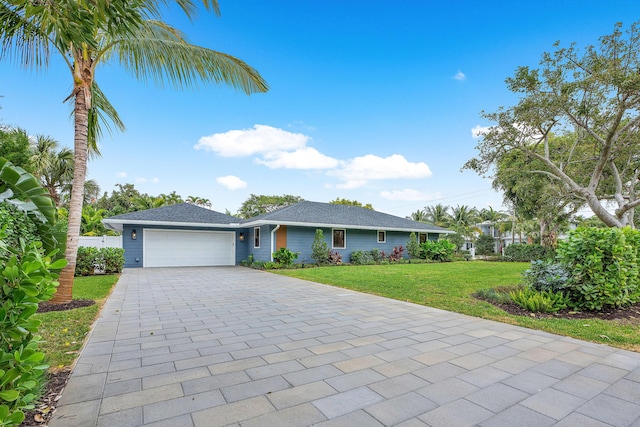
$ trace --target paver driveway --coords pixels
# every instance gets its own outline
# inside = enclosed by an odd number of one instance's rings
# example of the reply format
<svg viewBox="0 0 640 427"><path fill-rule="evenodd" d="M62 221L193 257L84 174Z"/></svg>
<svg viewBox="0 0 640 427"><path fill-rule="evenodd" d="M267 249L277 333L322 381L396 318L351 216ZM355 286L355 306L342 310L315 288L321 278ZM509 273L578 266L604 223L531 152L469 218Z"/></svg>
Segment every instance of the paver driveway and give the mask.
<svg viewBox="0 0 640 427"><path fill-rule="evenodd" d="M134 269L125 271L105 307L67 385L51 426L217 426L222 425L263 426L378 426L382 425L431 426L479 425L486 426L576 426L640 426L640 354L541 332L238 267L183 269Z"/></svg>

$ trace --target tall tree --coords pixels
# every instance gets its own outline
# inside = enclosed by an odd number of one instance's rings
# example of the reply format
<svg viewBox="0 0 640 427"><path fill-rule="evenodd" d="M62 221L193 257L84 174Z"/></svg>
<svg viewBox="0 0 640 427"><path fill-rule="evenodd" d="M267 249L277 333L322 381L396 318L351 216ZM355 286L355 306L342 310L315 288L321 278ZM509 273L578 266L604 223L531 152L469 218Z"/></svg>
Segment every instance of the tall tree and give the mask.
<svg viewBox="0 0 640 427"><path fill-rule="evenodd" d="M199 84L224 83L242 90L247 94L267 91L267 85L257 71L242 61L229 55L189 43L181 32L162 21L161 7L170 2L159 0L94 0L90 2L79 2L72 0L59 0L34 4L33 0L0 0L0 59L11 58L27 67L40 68L48 66L51 53L56 51L67 65L73 79L73 89L68 98L73 104L74 130L74 177L69 209L69 218L66 251L67 266L60 276L60 285L52 302L63 303L71 300L83 200L83 193L89 147L96 147L101 128L97 122L106 117L119 128L121 123L116 111L99 88L95 79L97 65L115 61L137 78L159 84L169 83L178 88L194 87ZM189 0L175 0L179 7L191 19L197 12L196 4ZM201 0L205 8L219 14L218 0Z"/></svg>
<svg viewBox="0 0 640 427"><path fill-rule="evenodd" d="M633 226L634 209L640 205L640 169L638 162L640 119L640 23L634 23L623 33L621 24L616 24L613 34L601 37L599 46L588 46L582 51L573 44L565 49L555 45L555 52L543 54L539 70L520 66L513 77L506 80L508 89L520 97L517 105L489 113L483 112L482 116L495 124L482 136L477 148L480 154L463 166L486 175L505 153L520 152L540 163L541 169L529 170L530 174L542 174L559 183L558 187L568 196L577 197L593 211L595 215L610 227ZM553 149L552 138L557 137L571 137L568 145L557 151ZM616 206L614 213L607 211L608 203Z"/></svg>
<svg viewBox="0 0 640 427"><path fill-rule="evenodd" d="M426 221L440 227L446 227L452 222L452 218L448 211L450 206L444 205L439 203L435 205L426 207L424 209Z"/></svg>
<svg viewBox="0 0 640 427"><path fill-rule="evenodd" d="M410 219L419 222L428 222L428 219L426 213L424 209L418 209L410 215L405 218Z"/></svg>
<svg viewBox="0 0 640 427"><path fill-rule="evenodd" d="M238 216L245 219L251 218L262 214L270 212L283 207L289 206L304 200L300 196L286 195L279 196L277 195L259 195L251 194L247 200L245 200L238 211Z"/></svg>
<svg viewBox="0 0 640 427"><path fill-rule="evenodd" d="M458 205L455 207L451 208L451 220L449 224L449 228L453 229L459 234L469 240L474 240L475 233L480 231L476 224L479 220L477 209L464 205Z"/></svg>
<svg viewBox="0 0 640 427"><path fill-rule="evenodd" d="M343 198L337 198L334 200L332 200L328 203L335 204L348 205L353 206L362 207L367 209L374 210L373 206L369 203L367 204L363 204L360 202L356 200L352 200Z"/></svg>
<svg viewBox="0 0 640 427"><path fill-rule="evenodd" d="M18 128L0 128L0 156L10 162L14 165L22 168L29 172L32 172L30 160L31 154L31 143L30 138L26 130Z"/></svg>
<svg viewBox="0 0 640 427"><path fill-rule="evenodd" d="M33 153L30 159L33 172L47 190L58 207L61 207L61 193L70 190L73 177L73 162L74 158L73 153L70 149L65 148L59 149L59 143L51 137L39 135L36 138L33 148Z"/></svg>

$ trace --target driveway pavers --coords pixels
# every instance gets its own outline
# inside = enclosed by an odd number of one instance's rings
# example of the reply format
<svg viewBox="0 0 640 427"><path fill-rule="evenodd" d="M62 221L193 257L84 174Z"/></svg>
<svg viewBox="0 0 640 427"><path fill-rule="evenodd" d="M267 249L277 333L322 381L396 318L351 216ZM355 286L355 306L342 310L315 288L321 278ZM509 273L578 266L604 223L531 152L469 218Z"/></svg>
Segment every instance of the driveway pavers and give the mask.
<svg viewBox="0 0 640 427"><path fill-rule="evenodd" d="M78 360L50 425L54 427L125 426L338 426L547 426L557 425L640 426L640 354L542 332L239 267L126 269L105 305Z"/></svg>

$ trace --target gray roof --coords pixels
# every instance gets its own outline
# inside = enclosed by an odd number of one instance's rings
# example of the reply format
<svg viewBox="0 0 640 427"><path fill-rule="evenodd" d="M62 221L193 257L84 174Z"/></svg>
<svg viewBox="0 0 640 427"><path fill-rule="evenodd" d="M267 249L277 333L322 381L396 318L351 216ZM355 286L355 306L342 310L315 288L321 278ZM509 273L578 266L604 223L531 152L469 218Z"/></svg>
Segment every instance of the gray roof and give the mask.
<svg viewBox="0 0 640 427"><path fill-rule="evenodd" d="M267 223L274 224L309 226L342 227L384 230L411 231L425 231L435 233L451 233L450 230L435 226L356 206L304 201L286 207L242 221L241 225L250 226Z"/></svg>
<svg viewBox="0 0 640 427"><path fill-rule="evenodd" d="M185 203L170 205L161 207L118 215L104 219L103 221L107 226L117 230L122 230L122 224L138 224L177 225L182 225L189 226L198 225L207 227L237 227L241 220L238 218L191 204Z"/></svg>
<svg viewBox="0 0 640 427"><path fill-rule="evenodd" d="M290 206L245 220L190 204L184 203L128 213L107 218L103 220L107 227L121 231L124 224L215 227L233 228L259 226L265 224L276 224L296 226L321 227L336 227L381 230L410 231L421 231L435 233L451 233L450 230L360 207L347 205L303 201Z"/></svg>

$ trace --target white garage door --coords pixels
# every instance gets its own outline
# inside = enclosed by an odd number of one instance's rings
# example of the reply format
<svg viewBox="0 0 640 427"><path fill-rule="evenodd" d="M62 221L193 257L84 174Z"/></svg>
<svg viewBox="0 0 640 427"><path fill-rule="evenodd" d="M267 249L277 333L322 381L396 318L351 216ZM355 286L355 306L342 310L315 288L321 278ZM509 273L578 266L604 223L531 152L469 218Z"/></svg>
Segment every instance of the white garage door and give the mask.
<svg viewBox="0 0 640 427"><path fill-rule="evenodd" d="M143 267L209 266L235 265L235 234L231 232L197 231L145 229L143 233Z"/></svg>

